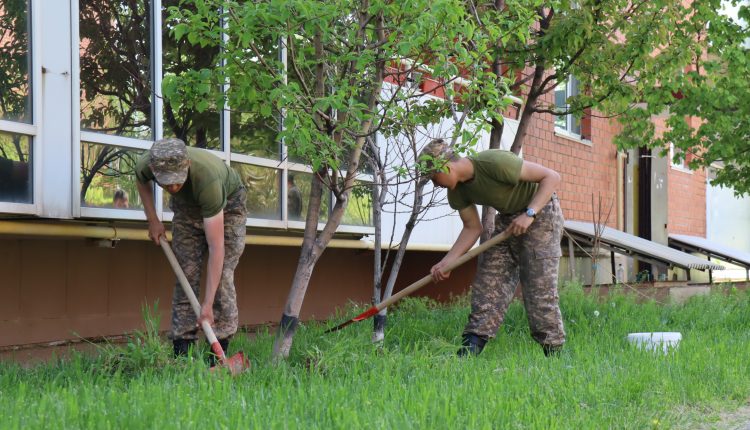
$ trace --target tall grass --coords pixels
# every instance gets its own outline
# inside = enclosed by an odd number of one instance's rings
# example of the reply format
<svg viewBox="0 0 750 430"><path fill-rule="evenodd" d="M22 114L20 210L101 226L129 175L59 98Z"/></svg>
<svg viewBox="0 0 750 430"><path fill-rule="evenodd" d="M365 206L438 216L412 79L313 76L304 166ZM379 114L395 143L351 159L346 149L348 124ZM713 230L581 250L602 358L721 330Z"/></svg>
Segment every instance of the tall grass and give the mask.
<svg viewBox="0 0 750 430"><path fill-rule="evenodd" d="M230 353L242 350L252 358L253 369L235 378L208 372L201 358L173 360L163 342L136 342L117 351L120 361L113 360L113 350L107 349L94 356L74 355L68 359L28 369L9 363L0 363L0 428L280 428L328 429L333 428L422 428L535 429L670 428L710 421L717 411L734 409L750 399L750 295L741 292L695 297L684 305L638 304L630 297L616 293L600 301L583 294L579 286L566 287L560 296L569 340L561 357L548 360L530 337L522 304L512 303L501 331L477 359L459 359L454 356L469 308L465 298L446 306L423 299L404 300L391 315L384 345L378 348L369 343L371 324L367 321L326 336L321 331L339 321L301 326L288 362L270 365L273 338L268 330L260 330L253 339L237 335L230 348ZM684 337L678 349L666 356L639 350L625 343L626 334L637 331L681 331ZM359 310L348 309L347 317Z"/></svg>

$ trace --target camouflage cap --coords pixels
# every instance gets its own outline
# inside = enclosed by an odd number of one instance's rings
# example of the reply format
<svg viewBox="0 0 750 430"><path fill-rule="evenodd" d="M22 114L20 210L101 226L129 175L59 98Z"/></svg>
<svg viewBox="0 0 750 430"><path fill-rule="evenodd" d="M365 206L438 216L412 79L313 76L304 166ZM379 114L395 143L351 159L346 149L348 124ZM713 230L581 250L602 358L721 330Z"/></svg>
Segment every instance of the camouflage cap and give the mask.
<svg viewBox="0 0 750 430"><path fill-rule="evenodd" d="M422 170L422 175L430 176L442 170L448 161L453 161L457 158L450 144L443 139L434 139L423 147L418 158L420 165L420 170Z"/></svg>
<svg viewBox="0 0 750 430"><path fill-rule="evenodd" d="M149 151L151 160L149 165L157 181L161 185L181 184L185 182L188 174L189 160L185 143L181 140L176 138L168 138L159 140L154 143Z"/></svg>

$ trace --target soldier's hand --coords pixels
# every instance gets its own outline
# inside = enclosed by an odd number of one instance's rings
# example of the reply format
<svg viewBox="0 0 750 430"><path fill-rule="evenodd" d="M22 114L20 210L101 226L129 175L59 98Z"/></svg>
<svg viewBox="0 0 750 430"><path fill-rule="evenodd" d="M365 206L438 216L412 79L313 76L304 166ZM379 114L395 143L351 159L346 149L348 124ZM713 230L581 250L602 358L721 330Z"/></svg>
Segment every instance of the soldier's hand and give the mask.
<svg viewBox="0 0 750 430"><path fill-rule="evenodd" d="M523 235L527 230L529 226L533 223L534 219L530 217L525 214L521 214L515 218L508 227L508 231L515 236Z"/></svg>
<svg viewBox="0 0 750 430"><path fill-rule="evenodd" d="M159 245L161 237L166 237L165 228L162 222L158 220L152 221L149 222L149 238L154 241L156 245Z"/></svg>
<svg viewBox="0 0 750 430"><path fill-rule="evenodd" d="M213 304L208 304L204 303L201 307L201 313L198 319L198 326L201 326L204 321L208 323L210 326L214 326Z"/></svg>
<svg viewBox="0 0 750 430"><path fill-rule="evenodd" d="M432 267L430 271L434 282L439 282L448 279L450 276L450 271L446 272L443 269L450 263L444 259Z"/></svg>

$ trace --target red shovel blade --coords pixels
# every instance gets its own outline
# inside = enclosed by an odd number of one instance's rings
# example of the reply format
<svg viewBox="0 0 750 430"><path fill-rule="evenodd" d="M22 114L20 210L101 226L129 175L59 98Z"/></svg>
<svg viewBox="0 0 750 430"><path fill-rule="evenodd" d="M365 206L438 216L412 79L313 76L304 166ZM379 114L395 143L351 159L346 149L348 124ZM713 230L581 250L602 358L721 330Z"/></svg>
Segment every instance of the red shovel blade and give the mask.
<svg viewBox="0 0 750 430"><path fill-rule="evenodd" d="M213 372L217 369L225 369L229 371L232 376L235 376L250 368L250 361L245 356L243 352L239 352L232 356L227 358L218 341L210 345L214 353L219 359L219 364L209 369Z"/></svg>
<svg viewBox="0 0 750 430"><path fill-rule="evenodd" d="M379 311L376 306L372 306L364 312L357 316L339 325L325 331L324 334L332 332L337 331L355 322L358 322L369 318L377 314Z"/></svg>
<svg viewBox="0 0 750 430"><path fill-rule="evenodd" d="M213 372L219 369L223 369L228 370L231 375L235 376L243 372L251 367L249 359L245 356L243 352L238 352L232 356L221 361L218 365L211 367L210 371Z"/></svg>

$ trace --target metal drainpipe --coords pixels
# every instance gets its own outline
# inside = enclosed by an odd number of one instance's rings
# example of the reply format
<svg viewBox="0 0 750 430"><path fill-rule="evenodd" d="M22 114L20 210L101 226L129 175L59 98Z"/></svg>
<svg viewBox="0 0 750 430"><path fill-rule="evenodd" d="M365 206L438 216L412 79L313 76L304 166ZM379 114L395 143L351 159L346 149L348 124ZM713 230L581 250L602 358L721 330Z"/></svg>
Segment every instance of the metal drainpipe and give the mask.
<svg viewBox="0 0 750 430"><path fill-rule="evenodd" d="M121 240L134 240L149 241L147 229L119 228L112 226L102 226L58 224L18 221L0 221L0 235L82 238L110 240L114 241ZM249 245L282 246L297 247L301 246L303 238L299 237L248 235L244 242ZM371 250L374 246L373 242L358 240L332 239L327 247L331 248ZM407 249L413 251L445 252L450 249L450 245L412 244ZM167 231L167 236L171 240L171 232Z"/></svg>

